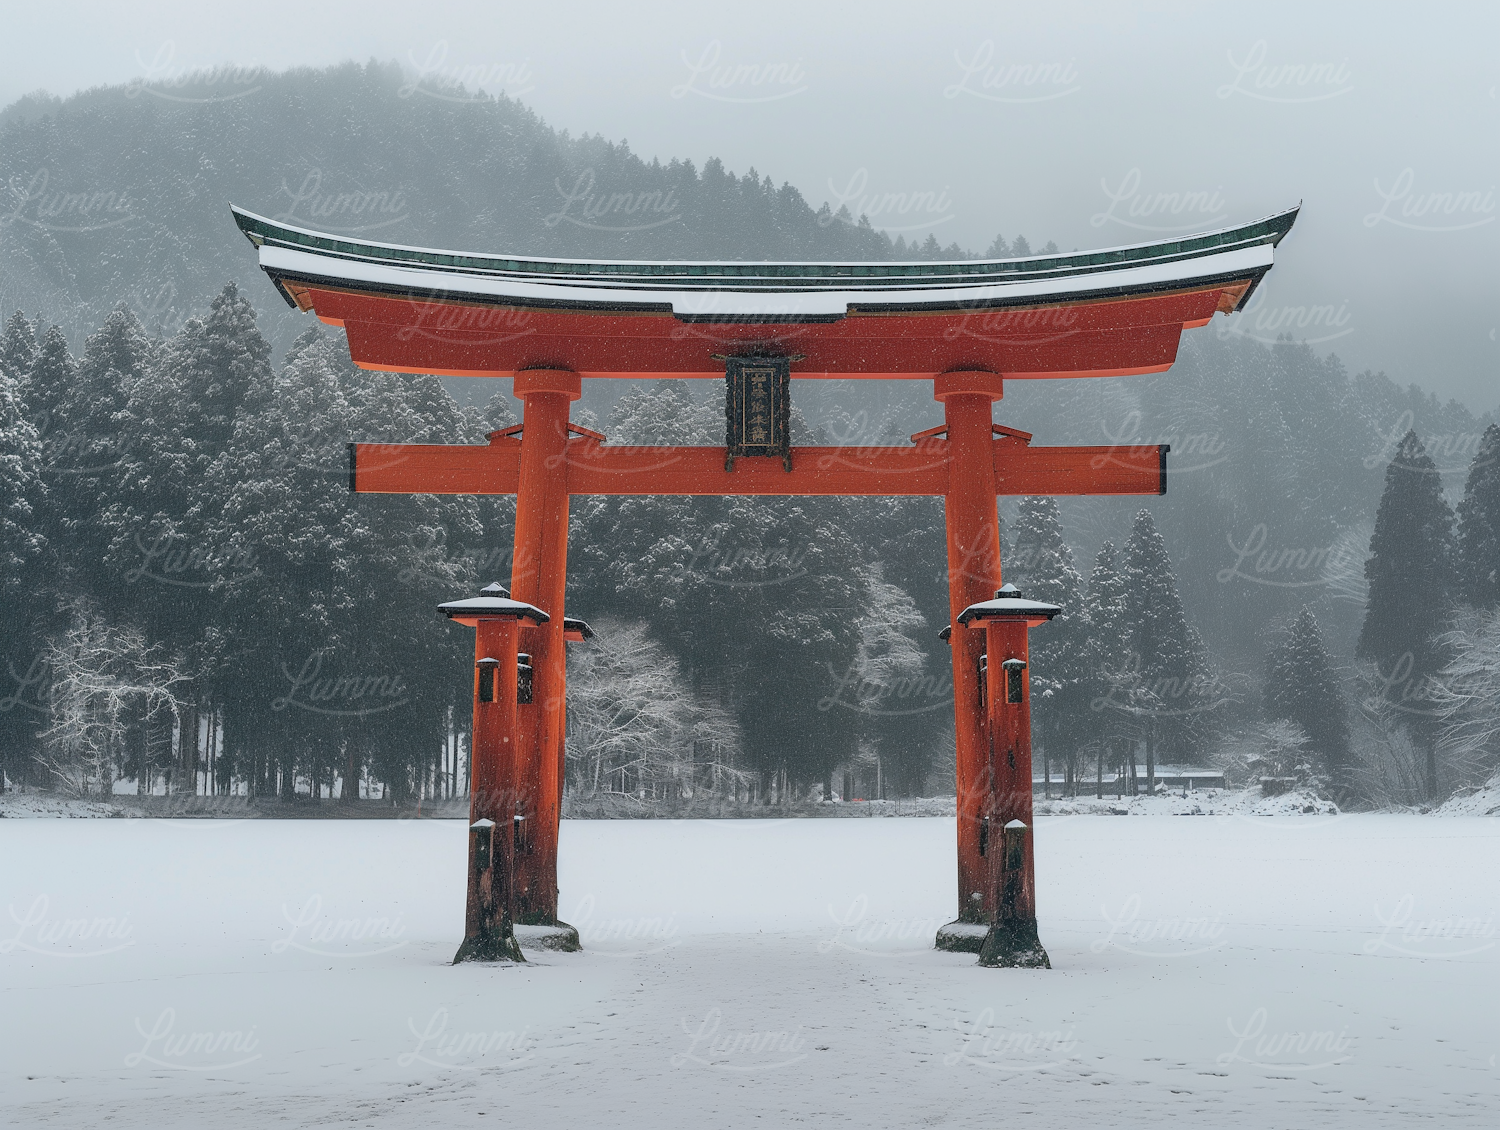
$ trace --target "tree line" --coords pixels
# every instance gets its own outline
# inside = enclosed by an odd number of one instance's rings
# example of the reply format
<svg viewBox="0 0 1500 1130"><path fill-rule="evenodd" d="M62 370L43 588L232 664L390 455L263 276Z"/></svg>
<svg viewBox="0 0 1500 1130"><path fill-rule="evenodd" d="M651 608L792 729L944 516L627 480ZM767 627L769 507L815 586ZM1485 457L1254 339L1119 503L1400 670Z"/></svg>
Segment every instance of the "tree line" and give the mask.
<svg viewBox="0 0 1500 1130"><path fill-rule="evenodd" d="M370 373L350 364L342 341L314 327L274 363L250 303L232 284L175 335L150 337L127 307L112 311L75 358L61 329L12 315L0 340L0 393L4 399L5 661L10 682L0 714L8 778L109 793L122 778L138 789L281 796L382 795L396 805L462 790L468 706L467 641L433 614L433 605L509 574L514 499L349 494L345 442L474 442L516 418L504 391L482 406L459 407L438 379ZM583 498L574 500L568 612L598 621L596 641L574 649L569 778L573 788L655 796L703 792L764 800L830 790L840 766L856 774L861 792L920 793L951 746L951 678L934 623L920 611L908 587L945 588L941 503L937 500ZM607 426L615 442L719 444L723 425L715 398L697 398L683 381L631 390L611 407ZM797 443L829 441L798 413L793 424ZM1151 552L1166 556L1147 514L1137 521Z"/></svg>
<svg viewBox="0 0 1500 1130"><path fill-rule="evenodd" d="M127 307L111 311L75 356L62 330L13 314L0 337L0 525L7 688L0 705L6 778L104 792L122 778L138 789L286 797L381 796L396 806L462 792L466 757L468 639L434 616L433 605L510 574L514 499L349 494L345 442L474 442L516 419L508 391L462 406L438 378L371 373L352 366L341 338L314 327L275 360L250 303L232 284L174 335L149 334ZM941 499L588 498L573 500L568 611L597 623L596 640L572 647L568 788L655 800L707 796L760 802L841 792L878 796L940 791L951 773L951 667L936 633L948 617ZM1039 758L1062 768L1067 792L1101 790L1104 775L1152 788L1159 763L1219 759L1251 775L1287 778L1349 800L1432 801L1496 768L1493 682L1500 522L1500 428L1489 426L1455 510L1416 431L1403 436L1389 461L1364 568L1369 590L1356 656L1340 663L1309 606L1269 621L1265 666L1251 675L1227 667L1190 619L1167 542L1150 509L1140 509L1120 546L1106 539L1080 571L1055 499L1023 498L1003 530L1005 579L1065 612L1033 633L1034 720ZM722 443L720 398L665 380L579 413L619 443ZM876 427L826 409L812 420L794 411L794 443L826 443ZM894 443L907 406L895 403L877 427Z"/></svg>

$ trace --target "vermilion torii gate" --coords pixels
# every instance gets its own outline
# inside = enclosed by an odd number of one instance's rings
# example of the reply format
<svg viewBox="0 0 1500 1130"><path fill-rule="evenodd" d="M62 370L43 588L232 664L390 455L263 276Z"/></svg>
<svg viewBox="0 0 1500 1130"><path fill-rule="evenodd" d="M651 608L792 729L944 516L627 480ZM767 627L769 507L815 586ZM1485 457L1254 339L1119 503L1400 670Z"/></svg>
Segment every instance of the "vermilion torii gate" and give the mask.
<svg viewBox="0 0 1500 1130"><path fill-rule="evenodd" d="M530 830L514 865L518 922L557 924L556 856L561 797L565 687L564 608L569 500L572 495L928 495L944 497L951 617L991 599L1002 581L996 503L1000 495L1155 495L1166 491L1165 446L1030 447L1030 435L995 425L992 411L1008 380L1163 372L1174 362L1182 330L1239 309L1273 263L1273 250L1295 221L1297 208L1239 227L1152 244L1028 259L945 263L605 263L479 255L354 241L291 227L234 208L234 217L287 302L345 330L354 363L373 370L511 378L524 407L522 426L492 433L486 445L351 445L350 487L358 492L515 494L517 513L510 597L549 613L547 622L519 629L534 667L534 707L520 709L516 775L521 826ZM727 448L617 446L569 421L570 406L590 378L723 378L729 373ZM784 424L789 382L810 377L930 380L944 423L914 436L911 447L789 447ZM980 704L979 662L988 632L959 628L950 637L955 691L959 924L991 923L999 897L985 858L994 752ZM959 928L940 935L940 945L978 950L984 932ZM1029 728L1023 737L1029 782Z"/></svg>

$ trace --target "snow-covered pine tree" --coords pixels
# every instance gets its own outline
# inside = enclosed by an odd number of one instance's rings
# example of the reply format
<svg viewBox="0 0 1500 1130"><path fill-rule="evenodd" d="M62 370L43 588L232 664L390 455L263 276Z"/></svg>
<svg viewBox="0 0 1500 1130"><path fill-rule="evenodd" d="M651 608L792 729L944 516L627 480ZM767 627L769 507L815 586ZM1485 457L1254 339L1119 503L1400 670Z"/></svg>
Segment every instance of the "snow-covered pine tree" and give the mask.
<svg viewBox="0 0 1500 1130"><path fill-rule="evenodd" d="M41 475L42 451L38 434L23 400L20 380L0 366L0 663L9 674L24 681L37 671L40 637L36 629L38 594L45 541L37 526L36 513L46 489ZM6 777L20 775L16 759L33 750L37 717L28 710L26 687L9 685L0 699L11 699L8 709L0 713L0 792L4 792Z"/></svg>
<svg viewBox="0 0 1500 1130"><path fill-rule="evenodd" d="M44 490L41 474L42 451L37 429L28 416L19 380L0 367L0 591L1 603L8 607L23 598L25 573L42 551L44 541L36 526L35 515L36 505Z"/></svg>
<svg viewBox="0 0 1500 1130"><path fill-rule="evenodd" d="M1463 498L1457 508L1457 552L1460 596L1466 602L1479 609L1492 610L1500 606L1500 426L1492 423L1486 428L1468 474Z"/></svg>
<svg viewBox="0 0 1500 1130"><path fill-rule="evenodd" d="M1047 496L1021 498L1011 547L1004 571L1005 580L1015 584L1025 597L1059 605L1064 610L1053 621L1031 632L1029 643L1034 726L1043 749L1043 766L1050 783L1050 760L1058 757L1065 767L1068 795L1076 795L1079 745L1086 739L1088 701L1092 698L1087 682L1087 634L1083 597L1083 580L1074 564L1072 552L1063 535L1057 500Z"/></svg>
<svg viewBox="0 0 1500 1130"><path fill-rule="evenodd" d="M517 410L517 401L508 385L494 392L487 401L482 411L483 420L488 430L493 431L510 427L519 422Z"/></svg>
<svg viewBox="0 0 1500 1130"><path fill-rule="evenodd" d="M185 655L184 672L196 680L188 694L212 697L212 675L225 644L222 626L230 606L213 590L222 573L212 551L209 525L222 511L224 500L211 483L211 466L232 441L237 415L272 396L271 349L257 328L253 308L230 283L213 302L206 317L189 321L173 339L154 347L135 377L121 372L125 409L114 416L120 429L115 438L120 454L107 488L100 492L96 523L105 568L95 586L112 589L109 605L129 604L129 618L170 653ZM127 354L135 347L118 338L103 353ZM193 774L185 772L173 780L173 788L193 788ZM132 335L124 320L115 323L122 339ZM181 750L185 761L192 758L192 748Z"/></svg>
<svg viewBox="0 0 1500 1130"><path fill-rule="evenodd" d="M238 412L248 397L270 397L273 385L269 346L259 331L251 304L229 283L214 301L206 318L190 320L132 386L126 388L127 405L122 421L127 451L118 487L107 509L112 537L111 553L126 571L138 564L137 535L186 536L183 525L191 508L204 505L201 488L209 467L230 440Z"/></svg>
<svg viewBox="0 0 1500 1130"><path fill-rule="evenodd" d="M1272 718L1294 721L1308 736L1308 749L1316 761L1320 776L1329 780L1342 798L1348 794L1352 764L1347 706L1342 688L1327 654L1316 617L1310 608L1304 605L1281 641L1268 653L1264 691L1265 712Z"/></svg>
<svg viewBox="0 0 1500 1130"><path fill-rule="evenodd" d="M452 790L445 765L448 712L465 664L466 641L420 611L478 586L469 559L448 552L447 538L472 544L479 536L472 498L423 495L355 496L347 492L345 443L351 438L376 441L429 436L458 411L440 385L382 374L353 378L326 334L301 335L267 391L250 391L236 417L233 435L212 462L204 492L219 504L203 523L205 560L214 563L220 676L212 685L216 711L224 718L225 751L256 794L290 796L304 779L315 797L342 779L342 799L355 800L363 766L371 765L396 803ZM297 690L305 676L331 692L327 703L305 701L313 691Z"/></svg>
<svg viewBox="0 0 1500 1130"><path fill-rule="evenodd" d="M1206 650L1199 635L1187 619L1168 551L1149 511L1144 509L1137 513L1125 551L1130 656L1125 667L1133 709L1146 745L1147 791L1154 791L1156 755L1159 743L1180 754L1187 753L1206 728L1205 714L1216 704L1210 696L1214 683L1208 668Z"/></svg>
<svg viewBox="0 0 1500 1130"><path fill-rule="evenodd" d="M351 496L337 479L334 486L344 508L339 522L353 603L337 615L337 630L353 643L350 653L377 675L400 676L410 701L399 710L360 716L360 739L381 779L390 783L393 801L433 793L449 705L459 719L469 713L469 696L463 689L472 654L470 635L425 617L424 608L489 581L508 582L509 568L501 546L491 543L480 556L464 550L484 542L477 498L465 496L417 495ZM359 438L394 426L411 429L392 440L422 434L429 442L453 442L465 438L455 430L463 425L456 404L436 378L372 373L380 378L368 400L349 399L354 412L347 435ZM330 348L338 364L344 364L342 343L333 343ZM393 591L400 596L372 616Z"/></svg>
<svg viewBox="0 0 1500 1130"><path fill-rule="evenodd" d="M1414 659L1413 679L1436 671L1440 652L1432 640L1442 630L1454 593L1454 514L1443 494L1440 474L1415 432L1410 430L1402 440L1385 474L1385 486L1377 513L1365 573L1370 584L1366 615L1355 653L1391 669L1408 653Z"/></svg>
<svg viewBox="0 0 1500 1130"><path fill-rule="evenodd" d="M123 303L108 315L103 325L88 338L74 378L57 405L55 434L59 442L54 446L50 470L52 490L57 499L60 552L68 572L91 574L102 568L106 544L98 516L112 491L124 454L124 435L119 417L127 406L127 388L139 383L152 355L152 346L134 314ZM123 604L123 593L108 590L100 594L102 607L113 616Z"/></svg>
<svg viewBox="0 0 1500 1130"><path fill-rule="evenodd" d="M287 679L300 673L315 654L318 672L347 677L350 667L338 661L352 644L334 623L339 611L350 612L355 599L346 587L354 570L341 521L348 502L337 493L343 443L353 417L322 351L299 339L294 360L274 376L271 389L248 394L229 441L213 458L204 491L219 503L203 524L201 536L220 603L218 619L223 638L222 677L206 690L225 722L225 748L256 795L275 795L278 776L283 795L292 794L299 765L315 780L330 747L338 746L342 710L353 712L361 704L330 701L327 715L300 710L298 696L288 692Z"/></svg>
<svg viewBox="0 0 1500 1130"><path fill-rule="evenodd" d="M67 444L63 434L58 409L77 379L77 365L71 354L66 337L56 325L49 327L41 336L34 361L24 384L24 398L43 443L45 471L49 473Z"/></svg>
<svg viewBox="0 0 1500 1130"><path fill-rule="evenodd" d="M1355 653L1374 664L1374 679L1425 751L1428 799L1437 800L1437 713L1432 680L1450 658L1440 639L1448 627L1457 586L1454 514L1444 496L1440 474L1414 430L1404 435L1388 468L1364 572L1370 585L1365 618Z"/></svg>
<svg viewBox="0 0 1500 1130"><path fill-rule="evenodd" d="M8 373L23 389L36 359L37 347L35 328L20 311L15 311L6 322L4 330L0 337L0 370Z"/></svg>
<svg viewBox="0 0 1500 1130"><path fill-rule="evenodd" d="M1113 543L1106 541L1097 553L1090 573L1084 607L1084 617L1087 633L1084 660L1088 683L1088 736L1096 748L1096 796L1103 799L1103 774L1106 763L1118 768L1118 715L1107 709L1115 677L1125 664L1129 649L1129 626L1126 614L1126 584Z"/></svg>

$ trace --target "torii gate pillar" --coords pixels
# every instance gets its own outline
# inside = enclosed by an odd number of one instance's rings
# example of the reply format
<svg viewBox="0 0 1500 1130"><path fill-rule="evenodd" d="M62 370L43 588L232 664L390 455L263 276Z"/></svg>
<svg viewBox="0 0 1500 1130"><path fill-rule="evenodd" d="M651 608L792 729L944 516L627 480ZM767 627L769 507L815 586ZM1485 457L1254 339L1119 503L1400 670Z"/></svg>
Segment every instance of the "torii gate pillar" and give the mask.
<svg viewBox="0 0 1500 1130"><path fill-rule="evenodd" d="M469 861L465 937L454 961L524 960L515 933L514 849L518 816L516 810L518 726L517 662L520 621L525 619L541 625L550 621L547 614L529 603L512 600L502 586L491 584L478 597L446 603L438 607L450 620L476 628L473 724L471 754Z"/></svg>
<svg viewBox="0 0 1500 1130"><path fill-rule="evenodd" d="M949 485L944 499L950 603L950 625L967 606L989 599L1002 582L993 445L992 403L1003 396L1003 378L993 372L952 372L935 377L934 395L944 406L949 455ZM955 704L957 824L958 922L986 926L993 918L994 902L985 861L981 854L980 830L989 784L986 776L987 744L978 697L977 667L984 648L983 633L954 630L950 636ZM980 936L957 948L977 950Z"/></svg>
<svg viewBox="0 0 1500 1130"><path fill-rule="evenodd" d="M1005 967L1050 968L1050 961L1037 932L1033 845L1030 831L1033 817L1030 712L1030 681L1027 675L1029 629L1049 621L1063 610L1060 606L1024 598L1011 584L996 591L994 599L973 604L958 615L953 634L979 636L983 630L987 657L985 682L986 690L988 793L984 814L987 825L988 892L995 910L980 951L980 965Z"/></svg>
<svg viewBox="0 0 1500 1130"><path fill-rule="evenodd" d="M567 370L537 369L516 373L512 392L524 402L511 584L512 598L555 611L550 621L529 630L525 645L533 657L533 706L523 710L518 757L522 838L516 861L517 921L529 925L558 925L557 857L563 772L565 716L565 664L564 619L569 506L567 451L570 404L581 397L580 375Z"/></svg>

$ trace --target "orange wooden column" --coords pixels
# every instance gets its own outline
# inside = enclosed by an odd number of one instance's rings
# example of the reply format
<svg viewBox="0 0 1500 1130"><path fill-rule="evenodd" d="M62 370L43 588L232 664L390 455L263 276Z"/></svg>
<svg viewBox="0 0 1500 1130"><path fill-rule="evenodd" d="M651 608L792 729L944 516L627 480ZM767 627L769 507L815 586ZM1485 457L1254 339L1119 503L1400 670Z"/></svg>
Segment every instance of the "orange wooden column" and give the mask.
<svg viewBox="0 0 1500 1130"><path fill-rule="evenodd" d="M514 805L509 803L516 790L517 708L515 695L519 626L516 620L482 620L476 631L475 701L471 747L470 877L466 907L465 940L455 960L523 960L514 936ZM495 664L487 675L481 665L481 659Z"/></svg>
<svg viewBox="0 0 1500 1130"><path fill-rule="evenodd" d="M438 608L449 620L476 628L471 748L470 817L465 937L454 961L524 960L514 932L515 914L514 853L518 742L517 655L521 619L544 625L549 616L529 603L514 601L497 583L488 587L477 597L445 603Z"/></svg>
<svg viewBox="0 0 1500 1130"><path fill-rule="evenodd" d="M933 395L944 404L949 460L945 512L951 624L967 606L989 598L999 585L1001 565L992 433L992 403L1003 396L1002 376L988 372L955 372L937 376ZM955 705L958 881L958 922L989 923L995 908L979 843L982 811L989 788L986 772L987 750L979 700L978 663L984 647L983 633L954 630L950 633Z"/></svg>
<svg viewBox="0 0 1500 1130"><path fill-rule="evenodd" d="M961 614L955 633L982 638L985 644L988 790L983 809L987 888L995 912L980 949L980 965L1050 969L1050 961L1038 937L1034 873L1032 768L1028 629L1045 623L1062 610L1059 606L1028 600L1009 585L996 592L994 599L972 605Z"/></svg>
<svg viewBox="0 0 1500 1130"><path fill-rule="evenodd" d="M990 620L984 626L987 656L987 704L991 790L986 804L989 833L987 849L988 887L995 905L992 925L980 958L981 965L1019 965L1014 955L1018 949L1040 955L1025 964L1051 968L1037 935L1033 841L1032 774L1029 677L1026 668L1011 665L1028 662L1027 623Z"/></svg>
<svg viewBox="0 0 1500 1130"><path fill-rule="evenodd" d="M522 825L516 871L518 922L539 925L558 923L557 852L561 799L566 683L563 633L569 505L568 422L570 403L582 396L579 374L564 370L526 370L515 375L514 394L524 402L511 589L514 598L551 610L551 620L528 631L526 644L533 662L533 705L522 708L518 795Z"/></svg>

